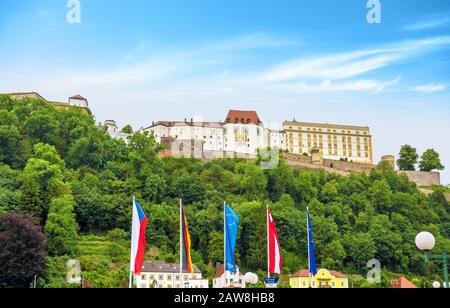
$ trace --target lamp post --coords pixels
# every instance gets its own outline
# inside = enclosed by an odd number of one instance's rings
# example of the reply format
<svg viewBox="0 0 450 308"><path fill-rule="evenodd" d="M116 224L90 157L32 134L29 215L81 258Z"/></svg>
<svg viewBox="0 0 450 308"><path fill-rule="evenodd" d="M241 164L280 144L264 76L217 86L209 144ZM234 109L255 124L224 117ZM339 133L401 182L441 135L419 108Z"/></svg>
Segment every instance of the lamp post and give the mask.
<svg viewBox="0 0 450 308"><path fill-rule="evenodd" d="M416 245L419 249L425 253L425 262L429 262L432 260L440 260L443 262L443 266L445 279L445 287L448 288L450 287L449 280L448 266L449 264L450 256L445 254L441 255L432 255L428 253L435 247L436 242L435 238L431 233L427 232L422 232L417 235L416 240Z"/></svg>

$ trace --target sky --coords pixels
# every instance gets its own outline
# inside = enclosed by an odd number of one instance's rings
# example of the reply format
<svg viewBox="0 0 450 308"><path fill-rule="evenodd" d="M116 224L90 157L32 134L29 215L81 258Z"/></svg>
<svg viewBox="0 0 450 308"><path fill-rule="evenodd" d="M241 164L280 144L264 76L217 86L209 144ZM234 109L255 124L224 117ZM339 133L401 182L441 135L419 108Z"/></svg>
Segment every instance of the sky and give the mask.
<svg viewBox="0 0 450 308"><path fill-rule="evenodd" d="M135 128L146 127L159 120L181 120L194 117L209 121L223 121L229 109L256 110L267 126L276 127L287 120L370 126L374 139L374 155L377 161L384 154L398 155L401 144L412 144L421 153L430 148L436 149L447 168L442 175L443 183L450 185L450 1L434 0L381 0L381 24L370 24L367 20L367 0L276 0L79 0L81 7L81 23L67 22L69 0L0 0L0 93L36 91L49 100L66 101L69 96L80 94L87 98L98 122L114 118L121 127L130 124Z"/></svg>

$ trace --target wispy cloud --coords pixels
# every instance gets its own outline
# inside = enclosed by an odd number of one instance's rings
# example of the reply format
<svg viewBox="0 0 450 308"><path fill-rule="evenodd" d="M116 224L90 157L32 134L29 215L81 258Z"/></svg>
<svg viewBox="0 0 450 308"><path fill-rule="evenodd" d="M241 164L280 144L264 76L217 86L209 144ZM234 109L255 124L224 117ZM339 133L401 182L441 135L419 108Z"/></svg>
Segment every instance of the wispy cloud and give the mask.
<svg viewBox="0 0 450 308"><path fill-rule="evenodd" d="M449 87L449 85L448 84L438 83L429 83L431 84L420 85L413 88L413 92L414 91L422 93L432 93L446 91Z"/></svg>
<svg viewBox="0 0 450 308"><path fill-rule="evenodd" d="M123 57L124 62L113 67L80 69L59 73L54 73L52 77L38 78L26 74L31 80L27 83L33 86L24 85L23 75L19 74L18 80L11 79L0 82L4 87L14 91L26 86L36 90L45 89L50 93L57 93L62 96L75 91L94 98L98 96L107 100L116 101L119 106L124 99L137 104L149 102L162 102L170 104L205 102L214 97L228 98L234 101L246 101L250 97L257 97L264 99L290 96L295 97L301 94L314 94L340 92L369 92L376 93L394 87L400 83L400 72L393 76L378 74L376 79L369 74L397 64L402 61L450 44L450 36L442 36L416 40L408 40L395 43L381 44L376 48L368 48L338 53L330 53L304 58L286 60L250 68L246 66L248 58L246 52L276 48L280 49L303 42L267 34L255 34L202 44L193 47L154 51L149 54L146 50L148 45L142 42ZM444 85L434 84L415 88L414 90L428 93L442 89Z"/></svg>
<svg viewBox="0 0 450 308"><path fill-rule="evenodd" d="M402 28L402 30L407 31L412 31L427 30L442 27L450 24L450 13L444 13L442 14L436 14L418 22L413 24L408 25Z"/></svg>
<svg viewBox="0 0 450 308"><path fill-rule="evenodd" d="M359 76L388 66L419 53L435 48L450 44L450 36L441 36L437 37L415 40L409 40L393 44L388 44L383 48L369 49L356 51L352 51L345 53L328 55L305 59L300 59L283 63L267 73L266 79L274 81L285 81L309 78L315 79L338 80L346 79Z"/></svg>

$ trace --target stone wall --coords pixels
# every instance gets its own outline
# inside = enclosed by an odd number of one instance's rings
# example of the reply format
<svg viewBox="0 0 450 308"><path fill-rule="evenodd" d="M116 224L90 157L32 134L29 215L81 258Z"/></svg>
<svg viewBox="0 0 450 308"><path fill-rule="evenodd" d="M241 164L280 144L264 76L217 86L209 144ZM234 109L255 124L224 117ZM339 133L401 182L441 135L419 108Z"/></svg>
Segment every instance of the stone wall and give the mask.
<svg viewBox="0 0 450 308"><path fill-rule="evenodd" d="M296 160L286 159L286 164L291 167L296 169L314 171L325 171L325 172L339 175L343 176L347 176L351 173L349 172L340 170L332 168L327 167L322 165L318 165L302 161L303 160Z"/></svg>
<svg viewBox="0 0 450 308"><path fill-rule="evenodd" d="M375 166L376 165L358 163L352 162L341 161L326 159L324 159L324 166L341 170L349 172L356 172L369 173Z"/></svg>
<svg viewBox="0 0 450 308"><path fill-rule="evenodd" d="M410 171L398 171L399 174L406 174L410 180L410 181L414 182L420 187L426 186L441 185L440 174L439 172L430 172Z"/></svg>

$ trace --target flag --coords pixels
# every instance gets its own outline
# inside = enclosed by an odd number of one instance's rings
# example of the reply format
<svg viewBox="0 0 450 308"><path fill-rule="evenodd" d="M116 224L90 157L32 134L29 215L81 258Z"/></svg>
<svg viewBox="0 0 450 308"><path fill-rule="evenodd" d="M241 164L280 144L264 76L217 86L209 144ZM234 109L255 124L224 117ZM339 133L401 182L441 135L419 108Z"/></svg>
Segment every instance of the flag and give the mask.
<svg viewBox="0 0 450 308"><path fill-rule="evenodd" d="M268 233L269 237L268 241L269 245L269 249L268 250L269 254L268 261L269 259L268 270L269 273L273 273L280 274L281 272L283 262L282 257L279 240L276 229L276 225L274 220L269 209L268 210Z"/></svg>
<svg viewBox="0 0 450 308"><path fill-rule="evenodd" d="M182 270L187 272L188 273L194 273L194 268L192 262L190 250L191 248L191 240L188 228L187 219L186 214L184 208L182 210L182 218L181 216L182 222L182 237L181 241L182 249L181 253L182 255Z"/></svg>
<svg viewBox="0 0 450 308"><path fill-rule="evenodd" d="M236 273L235 254L236 243L238 230L239 218L235 212L228 206L226 204L225 209L225 235L226 239L225 246L225 250L226 262L225 271L228 271L232 273Z"/></svg>
<svg viewBox="0 0 450 308"><path fill-rule="evenodd" d="M309 272L315 276L317 275L317 271L315 255L315 247L313 237L313 232L310 215L309 209L307 209L307 218L308 238L308 250L309 268Z"/></svg>
<svg viewBox="0 0 450 308"><path fill-rule="evenodd" d="M141 275L142 267L144 260L146 241L145 234L147 226L147 218L139 203L134 199L133 200L132 230L131 248L130 271L137 275Z"/></svg>

